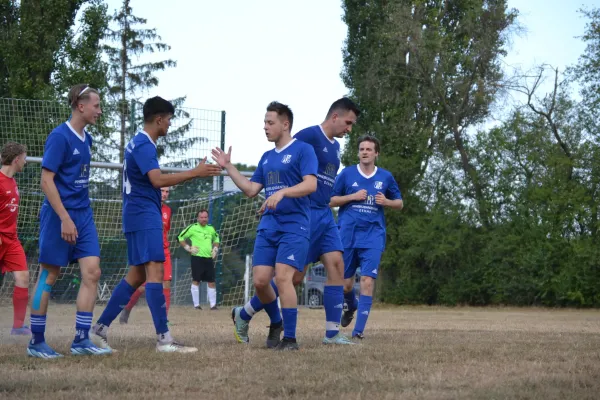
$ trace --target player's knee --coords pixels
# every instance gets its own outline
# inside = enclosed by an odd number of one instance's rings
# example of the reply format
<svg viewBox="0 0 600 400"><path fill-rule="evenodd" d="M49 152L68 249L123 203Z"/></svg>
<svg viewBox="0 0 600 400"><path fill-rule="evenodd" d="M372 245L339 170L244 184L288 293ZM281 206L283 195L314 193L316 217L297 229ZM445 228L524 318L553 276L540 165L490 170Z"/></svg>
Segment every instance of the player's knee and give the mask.
<svg viewBox="0 0 600 400"><path fill-rule="evenodd" d="M293 284L295 287L300 285L303 282L305 274L304 273L296 272L293 277L293 281L292 279ZM306 268L305 266L305 270L306 272Z"/></svg>
<svg viewBox="0 0 600 400"><path fill-rule="evenodd" d="M29 277L30 279L29 271L25 270L26 271L18 271L14 272L15 287L16 286L23 288L27 288L29 285Z"/></svg>
<svg viewBox="0 0 600 400"><path fill-rule="evenodd" d="M292 283L293 284L294 279L292 278L291 281L289 277L277 275L274 278L275 283L279 291L280 292L286 288Z"/></svg>
<svg viewBox="0 0 600 400"><path fill-rule="evenodd" d="M360 282L361 294L370 295L372 294L373 290L374 283L374 279L370 277L364 276L362 276Z"/></svg>
<svg viewBox="0 0 600 400"><path fill-rule="evenodd" d="M270 279L268 279L260 277L255 277L253 280L254 285L257 291L261 291L266 290L269 286L270 288Z"/></svg>
<svg viewBox="0 0 600 400"><path fill-rule="evenodd" d="M89 267L84 269L81 274L82 278L82 282L88 284L97 284L100 278L101 274L101 270L99 266L91 266Z"/></svg>
<svg viewBox="0 0 600 400"><path fill-rule="evenodd" d="M343 288L344 293L349 293L353 288L353 279L348 279L344 280L344 290Z"/></svg>

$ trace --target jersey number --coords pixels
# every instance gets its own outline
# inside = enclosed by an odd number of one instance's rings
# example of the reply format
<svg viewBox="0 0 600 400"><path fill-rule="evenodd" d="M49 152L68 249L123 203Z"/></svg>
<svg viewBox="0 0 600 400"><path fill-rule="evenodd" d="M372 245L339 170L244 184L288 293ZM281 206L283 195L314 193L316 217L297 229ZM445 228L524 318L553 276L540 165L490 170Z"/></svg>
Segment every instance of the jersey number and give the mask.
<svg viewBox="0 0 600 400"><path fill-rule="evenodd" d="M123 168L123 189L126 194L130 194L131 192L131 184L128 179L127 172L127 168L126 161L124 161Z"/></svg>

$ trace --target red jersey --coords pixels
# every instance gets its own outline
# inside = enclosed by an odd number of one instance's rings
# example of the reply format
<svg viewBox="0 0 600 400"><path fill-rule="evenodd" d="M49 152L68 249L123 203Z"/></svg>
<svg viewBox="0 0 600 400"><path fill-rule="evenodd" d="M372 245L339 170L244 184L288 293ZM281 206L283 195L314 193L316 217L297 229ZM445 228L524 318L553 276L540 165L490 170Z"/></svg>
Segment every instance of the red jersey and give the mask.
<svg viewBox="0 0 600 400"><path fill-rule="evenodd" d="M17 236L17 224L19 201L20 200L17 185L14 178L10 178L0 172L0 232L8 236Z"/></svg>
<svg viewBox="0 0 600 400"><path fill-rule="evenodd" d="M162 215L163 237L163 246L165 250L169 250L169 245L168 234L170 230L171 226L171 219L172 211L170 207L165 204L162 204Z"/></svg>

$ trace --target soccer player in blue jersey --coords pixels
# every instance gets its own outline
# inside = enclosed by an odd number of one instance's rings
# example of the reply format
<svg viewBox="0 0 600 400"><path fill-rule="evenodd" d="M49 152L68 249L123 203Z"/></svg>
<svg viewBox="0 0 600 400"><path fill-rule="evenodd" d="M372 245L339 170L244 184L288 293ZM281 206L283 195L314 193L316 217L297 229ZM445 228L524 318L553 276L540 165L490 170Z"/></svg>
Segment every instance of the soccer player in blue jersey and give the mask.
<svg viewBox="0 0 600 400"><path fill-rule="evenodd" d="M253 281L259 299L270 318L272 329L279 329L283 322L284 338L276 345L275 350L295 350L299 348L296 339L297 307L297 297L293 283L294 274L298 271L302 272L309 248L310 220L310 200L309 195L317 189L317 172L318 162L312 146L292 138L290 134L293 122L293 114L288 106L277 102L273 102L268 105L264 121L264 129L268 140L275 143L275 148L264 153L259 162L256 170L250 180L240 174L231 162L231 146L227 154L218 148L213 150L213 158L221 167L225 168L236 185L249 197L254 197L265 187L266 200L263 206L264 211L258 227L254 248L253 267ZM271 283L275 271L275 286L279 294L282 310L280 315L275 291ZM234 309L234 319L240 318L240 309Z"/></svg>
<svg viewBox="0 0 600 400"><path fill-rule="evenodd" d="M326 320L324 344L353 344L344 336L338 332L343 309L343 301L344 267L342 255L343 248L339 235L339 231L329 205L331 195L340 163L340 145L336 138L341 138L350 132L360 112L356 104L346 97L336 100L330 107L323 123L299 131L294 138L312 146L318 158L317 190L310 195L311 205L311 226L309 251L305 265L321 260L327 271L327 279L323 296ZM248 334L249 322L254 314L262 310L263 306L256 294L247 304L232 313L234 318L237 313L241 318L234 319L236 340L243 343L249 341ZM281 329L270 328L266 343L268 348L276 346L280 342ZM294 286L300 285L308 269L306 265L303 271L296 271L294 278Z"/></svg>
<svg viewBox="0 0 600 400"><path fill-rule="evenodd" d="M206 158L195 168L187 171L173 174L163 174L159 166L156 145L158 138L166 136L175 112L174 107L170 102L159 97L154 97L147 100L143 107L144 129L135 135L126 147L123 168L123 229L127 243L128 262L130 266L128 273L115 288L104 311L92 329L92 339L102 348L111 349L108 343L107 334L110 325L128 303L137 288L146 282L146 298L153 320L157 336L156 351L161 352L171 352L188 353L198 351L193 347L187 347L177 342L172 338L167 324L166 301L163 292L163 264L165 260L161 206L161 187L169 187L194 178L220 175L221 168L215 165L206 164Z"/></svg>
<svg viewBox="0 0 600 400"><path fill-rule="evenodd" d="M39 260L40 270L32 301L30 314L32 337L27 349L28 356L43 358L52 358L63 357L45 342L46 317L50 292L58 277L61 267L65 267L71 262L77 260L80 266L82 282L77 298L76 309L76 334L71 346L71 353L75 355L99 355L111 352L94 345L88 337L97 293L97 285L100 275L100 248L88 191L91 157L92 138L84 129L89 124L95 124L101 113L99 93L88 85L75 85L69 92L68 98L72 111L71 119L55 128L46 140L42 164L41 189L46 195L40 211Z"/></svg>
<svg viewBox="0 0 600 400"><path fill-rule="evenodd" d="M342 327L348 327L357 309L358 315L352 335L353 338L363 339L363 333L371 309L374 281L377 277L380 260L385 247L386 231L384 207L402 209L403 201L398 185L390 172L376 166L375 162L380 152L380 144L378 139L372 136L364 136L358 139L359 164L344 168L337 177L333 191L330 206L339 208L338 223L344 249L345 279L344 294L348 307L342 318ZM357 304L353 286L354 278L357 268L361 270L360 298Z"/></svg>

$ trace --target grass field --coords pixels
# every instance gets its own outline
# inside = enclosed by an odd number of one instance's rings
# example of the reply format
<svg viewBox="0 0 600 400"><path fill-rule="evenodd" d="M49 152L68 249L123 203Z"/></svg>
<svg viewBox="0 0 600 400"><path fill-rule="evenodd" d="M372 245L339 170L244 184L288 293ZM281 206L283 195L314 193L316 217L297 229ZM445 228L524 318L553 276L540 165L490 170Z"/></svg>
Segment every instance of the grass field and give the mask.
<svg viewBox="0 0 600 400"><path fill-rule="evenodd" d="M324 314L322 310L300 309L298 335L301 348L299 352L275 352L263 348L268 321L263 312L252 321L249 346L234 343L229 310L211 311L177 307L172 308L170 318L175 324L171 330L178 340L197 346L200 350L192 355L155 353L154 330L148 310L143 304L134 309L129 325L123 326L116 322L111 328L111 344L120 351L114 355L102 357L76 357L68 355L61 360L39 360L25 357L25 349L28 338L14 339L9 336L12 313L10 305L3 305L0 312L0 398L57 399L143 399L156 398L167 399L475 399L600 399L600 312L575 310L458 308L375 308L371 314L364 341L358 346L324 347L321 343ZM51 306L46 340L58 350L67 355L74 328L74 306Z"/></svg>

